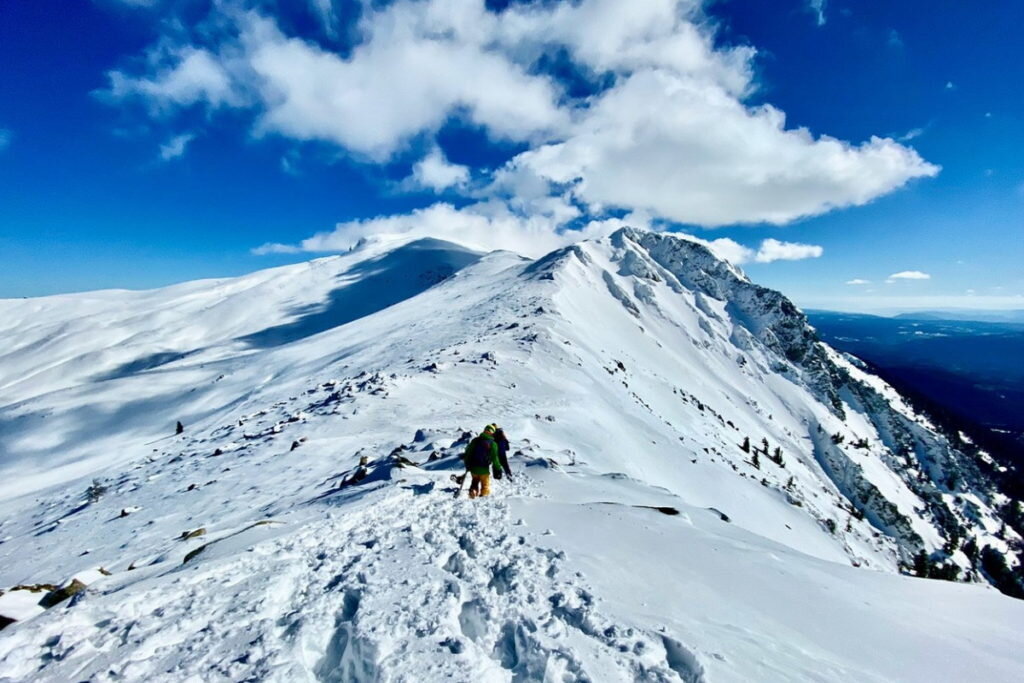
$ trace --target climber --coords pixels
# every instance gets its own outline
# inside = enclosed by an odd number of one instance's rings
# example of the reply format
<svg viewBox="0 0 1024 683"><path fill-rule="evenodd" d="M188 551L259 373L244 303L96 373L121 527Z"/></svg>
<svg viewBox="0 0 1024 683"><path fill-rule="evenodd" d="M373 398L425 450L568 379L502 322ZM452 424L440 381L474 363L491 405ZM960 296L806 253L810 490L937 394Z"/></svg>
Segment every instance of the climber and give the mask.
<svg viewBox="0 0 1024 683"><path fill-rule="evenodd" d="M175 434L178 435L182 434L184 430L184 428L183 424L179 421L177 421L176 425Z"/></svg>
<svg viewBox="0 0 1024 683"><path fill-rule="evenodd" d="M502 467L494 469L494 475L496 479L501 479L503 474L511 481L512 477L508 462L509 441L503 429L496 424L492 424L495 429L494 438L498 448L499 461Z"/></svg>
<svg viewBox="0 0 1024 683"><path fill-rule="evenodd" d="M469 492L469 498L484 497L490 495L490 471L492 466L497 470L501 468L499 457L499 449L494 437L495 430L494 425L487 425L481 434L472 440L467 447L462 457L464 463L471 477Z"/></svg>

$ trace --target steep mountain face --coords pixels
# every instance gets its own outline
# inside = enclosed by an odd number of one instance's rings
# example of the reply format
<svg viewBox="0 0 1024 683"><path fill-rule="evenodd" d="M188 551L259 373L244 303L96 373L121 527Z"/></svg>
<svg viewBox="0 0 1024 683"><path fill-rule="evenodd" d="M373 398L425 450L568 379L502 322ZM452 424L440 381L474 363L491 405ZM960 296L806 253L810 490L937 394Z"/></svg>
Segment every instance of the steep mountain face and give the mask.
<svg viewBox="0 0 1024 683"><path fill-rule="evenodd" d="M0 596L0 615L16 595L22 620L0 634L0 676L54 679L187 677L293 680L588 679L658 680L913 679L956 675L1011 681L1023 662L1024 605L985 588L984 549L1009 559L1021 537L996 514L1006 503L972 463L885 384L822 343L793 304L685 238L628 229L530 261L505 251L482 255L437 240L361 247L348 254L232 280L201 282L145 293L113 292L0 303L6 352L0 359L0 471L4 476L0 554L0 587L56 582L102 566L107 572L66 603L42 612L22 589ZM449 480L470 431L500 422L512 437L514 481L496 481L494 499L459 501ZM970 586L898 576L911 567L975 584Z"/></svg>
<svg viewBox="0 0 1024 683"><path fill-rule="evenodd" d="M765 396L766 405L783 401L781 408L754 412L760 421L741 414L760 404L748 401L742 408L735 398L721 406L728 423L745 425L709 448L721 448L732 463L736 461L733 441L748 437L755 444L767 435L770 444L807 461L808 471L766 465L763 471L741 473L785 490L796 502L805 502L788 477L803 474L808 482L823 480L832 498L817 518L847 526L848 517L866 518L872 527L896 541L899 563L909 566L912 557L924 550L933 561L972 571L971 559L956 551L969 536L1006 548L991 532L1000 526L993 507L1003 502L969 457L957 451L890 388L817 340L804 315L780 293L760 287L697 243L662 234L625 230L613 234L604 245L578 245L539 264L549 278L560 269L571 272L576 259L581 275L590 276L586 287L600 288L593 274L598 272L608 291L636 321L645 321L666 347L695 346L698 350L687 366L667 377L692 377L695 366L719 362L702 391L688 378L688 390L704 403L713 406L717 395ZM637 362L656 372L663 353ZM655 406L655 397L637 398ZM662 333L665 323L678 329ZM582 320L574 320L574 328L587 324Z"/></svg>

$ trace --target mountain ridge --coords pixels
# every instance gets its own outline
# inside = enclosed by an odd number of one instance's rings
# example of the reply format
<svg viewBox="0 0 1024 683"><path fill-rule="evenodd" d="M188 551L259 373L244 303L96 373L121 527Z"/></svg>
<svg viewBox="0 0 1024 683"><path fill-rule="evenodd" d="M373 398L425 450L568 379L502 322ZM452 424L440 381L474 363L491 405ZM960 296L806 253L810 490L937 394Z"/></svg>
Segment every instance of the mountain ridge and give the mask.
<svg viewBox="0 0 1024 683"><path fill-rule="evenodd" d="M925 606L914 601L927 593L1000 648L1014 643L965 614L970 605L990 605L1000 623L1024 623L1024 610L1013 601L983 599L987 570L962 550L969 538L1015 562L1009 545L1020 540L1012 525L1001 531L1000 493L890 387L817 340L802 313L785 296L757 285L694 241L629 229L567 247L533 262L506 251L477 256L399 302L282 344L256 348L220 331L228 346L38 398L52 421L103 399L113 413L140 399L150 421L130 429L115 420L104 424L117 433L85 437L77 452L106 467L104 496L81 505L82 480L0 502L4 585L41 580L46 572L71 575L97 563L114 572L67 610L69 618L99 610L122 626L134 619L117 606L143 605L147 582L169 589L193 565L211 588L221 572L247 567L270 586L273 567L319 586L319 578L301 567L331 566L340 592L325 588L323 602L296 594L291 609L318 614L297 620L291 639L257 622L244 621L268 643L263 676L331 679L332 671L383 671L402 678L401 648L412 647L425 670L461 677L480 665L496 679L562 670L579 677L605 663L624 678L655 670L663 681L765 676L741 641L716 628L712 641L695 634L715 610L708 604L686 621L684 602L666 600L668 635L642 623L637 603L617 604L605 580L611 575L582 549L589 518L618 529L635 522L650 527L653 506L676 509L678 521L658 521L641 552L653 561L636 564L624 539L608 538L601 552L637 572L636 579L618 575L630 596L660 572L658 556L675 565L694 563L693 587L723 595L722 567L677 554L668 539L716 548L737 565L733 580L753 580L743 556L775 556L795 583L775 586L784 595L821 570L835 594L819 596L850 619L858 596L839 587L875 585L901 612L886 652L907 672L908 658L893 649L918 637L906 616ZM469 431L497 419L513 439L515 483L495 482L496 498L453 507L443 486ZM421 570L405 576L436 599L433 626L411 626L405 644L374 636L370 624L390 613L401 624L412 616L388 607L395 591L368 577L393 575L385 549L393 545ZM893 677L869 662L848 662L802 615L755 600L753 623L734 624L743 637L771 638L764 625L795 630L833 676ZM109 638L90 626L71 636L58 613L48 612L0 637L0 663L23 670L56 632L72 642ZM585 624L615 602L654 657L609 655L610 640ZM248 315L265 328L294 323L294 311L329 300L334 270L321 288L295 283L291 313L271 315L281 298ZM522 520L525 547L570 555L537 567L528 553L506 566L480 547L481 537L501 548ZM895 573L917 571L922 552L925 572L958 574L976 584L933 592ZM564 572L571 565L603 586L533 583L530 572ZM553 611L526 614L500 596L526 600L550 588ZM78 669L58 662L43 669L51 678L100 670L102 661L83 655ZM777 676L789 677L799 656L786 645L786 656L767 662ZM231 605L217 602L199 613L228 630ZM362 605L378 604L361 625L345 596L358 594ZM187 669L206 661L173 649L165 656ZM271 599L258 590L231 593L241 606ZM202 526L214 540L171 540L182 531ZM355 251L328 263L341 269L363 262ZM453 643L436 653L416 629ZM137 671L157 672L171 660L149 657ZM442 244L438 260L450 264L462 248ZM525 618L564 630L517 630ZM332 534L348 539L335 550L315 549ZM868 567L890 577L880 583L860 577ZM994 681L1012 671L989 658ZM20 432L19 441L41 438L43 427ZM24 418L14 416L4 400L0 425ZM967 668L981 666L979 656L963 651ZM154 620L148 643L167 635ZM258 671L243 662L225 676ZM176 418L186 422L185 434L171 435ZM734 648L734 657L716 658L719 647ZM431 526L458 539L453 548ZM440 564L456 578L436 579ZM251 528L260 519L285 523ZM87 550L77 558L60 547ZM216 647L240 656L230 642ZM66 458L67 443L52 448ZM113 446L118 455L94 455ZM196 632L186 642L207 642Z"/></svg>

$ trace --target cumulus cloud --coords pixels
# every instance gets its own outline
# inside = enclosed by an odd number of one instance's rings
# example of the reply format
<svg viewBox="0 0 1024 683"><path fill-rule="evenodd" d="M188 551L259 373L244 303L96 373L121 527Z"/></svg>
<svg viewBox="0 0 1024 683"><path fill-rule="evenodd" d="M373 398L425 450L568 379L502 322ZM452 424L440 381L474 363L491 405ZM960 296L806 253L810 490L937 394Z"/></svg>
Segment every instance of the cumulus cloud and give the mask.
<svg viewBox="0 0 1024 683"><path fill-rule="evenodd" d="M898 281L915 280L928 280L931 278L930 274L914 270L907 271L900 271L889 276L886 281L888 283L893 283Z"/></svg>
<svg viewBox="0 0 1024 683"><path fill-rule="evenodd" d="M407 180L412 186L429 189L440 192L453 187L464 185L470 179L470 169L466 166L450 163L440 148L435 147L424 157L413 166L411 175Z"/></svg>
<svg viewBox="0 0 1024 683"><path fill-rule="evenodd" d="M823 253L822 246L797 243L783 242L773 239L766 239L762 243L754 257L754 262L767 263L782 260L800 260L820 257Z"/></svg>
<svg viewBox="0 0 1024 683"><path fill-rule="evenodd" d="M809 258L819 258L823 253L823 247L816 245L784 242L770 238L762 241L760 247L753 249L728 238L720 238L715 240L698 240L710 248L718 257L737 265L742 265L748 263L769 263L782 260L801 260Z"/></svg>
<svg viewBox="0 0 1024 683"><path fill-rule="evenodd" d="M510 165L555 183L572 185L575 195L588 204L646 210L676 222L711 227L740 223L784 223L839 207L862 205L901 186L914 177L935 175L939 169L923 161L914 150L877 136L857 147L830 137L815 138L805 129L785 129L785 114L771 106L747 107L715 86L697 84L665 72L649 71L632 75L594 102L565 141L544 145L521 154Z"/></svg>
<svg viewBox="0 0 1024 683"><path fill-rule="evenodd" d="M770 105L747 103L756 88L753 47L716 45L715 26L704 17L702 0L579 0L574 2L514 3L501 12L489 11L484 0L395 0L389 3L365 3L354 33L358 38L345 52L287 32L273 16L273 3L240 0L213 4L214 17L190 40L168 35L132 68L112 70L104 97L114 103L140 101L159 119L198 105L213 115L229 107L249 112L252 134L328 143L371 163L388 163L415 143L433 143L435 134L452 119L480 128L493 140L514 140L524 150L495 171L454 166L436 148L417 164L405 189L422 188L461 193L481 206L505 206L515 217L551 211L549 229L559 236L567 216L600 220L629 211L658 220L702 227L764 223L777 224L865 203L940 170L896 139L876 137L854 143L788 126L784 112ZM546 66L555 58L593 87L585 94L575 93ZM749 259L766 261L816 253L763 244ZM470 230L479 223L480 211L459 209L459 224ZM331 3L309 0L320 16L330 18ZM823 23L825 2L811 2Z"/></svg>
<svg viewBox="0 0 1024 683"><path fill-rule="evenodd" d="M872 282L869 280L859 278L855 278L845 282L846 285L855 285L853 286L862 285L867 285Z"/></svg>
<svg viewBox="0 0 1024 683"><path fill-rule="evenodd" d="M266 244L253 250L255 254L346 251L365 239L383 239L431 237L453 241L481 251L504 249L532 257L538 257L564 245L583 239L604 236L623 226L626 222L616 219L593 221L577 229L569 229L558 219L559 211L526 215L516 212L503 202L486 201L459 208L449 203L441 202L404 214L389 215L338 223L332 231L319 233L295 245L281 244Z"/></svg>
<svg viewBox="0 0 1024 683"><path fill-rule="evenodd" d="M189 143L196 137L191 133L185 133L173 137L166 143L160 146L159 156L163 161L167 161L178 158L183 156Z"/></svg>
<svg viewBox="0 0 1024 683"><path fill-rule="evenodd" d="M222 49L222 64L232 71L235 87L248 94L257 109L256 133L277 133L294 139L327 141L379 161L387 160L417 133L437 131L449 117L459 112L497 137L524 141L565 125L569 114L557 105L557 89L550 79L528 73L526 68L474 38L472 22L479 18L481 29L486 31L488 11L478 3L444 4L434 2L396 2L376 12L368 12L360 27L367 39L347 58L305 40L285 35L273 20L251 11L239 20L240 40Z"/></svg>
<svg viewBox="0 0 1024 683"><path fill-rule="evenodd" d="M142 77L132 77L119 70L108 72L109 88L98 94L114 101L139 99L146 103L155 114L200 103L215 108L227 105L240 104L241 101L225 65L220 61L220 57L206 50L189 46L169 50L157 49L150 52L147 58L151 73Z"/></svg>

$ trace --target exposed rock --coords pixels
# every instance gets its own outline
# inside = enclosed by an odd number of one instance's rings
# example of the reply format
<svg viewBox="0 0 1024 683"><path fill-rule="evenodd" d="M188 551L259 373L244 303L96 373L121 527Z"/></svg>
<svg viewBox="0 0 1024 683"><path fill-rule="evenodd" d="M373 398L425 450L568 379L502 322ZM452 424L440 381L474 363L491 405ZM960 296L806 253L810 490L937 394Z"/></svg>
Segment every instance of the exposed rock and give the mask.
<svg viewBox="0 0 1024 683"><path fill-rule="evenodd" d="M85 589L87 585L76 579L72 579L69 583L62 587L47 593L39 602L40 606L47 608L52 607L66 600Z"/></svg>

